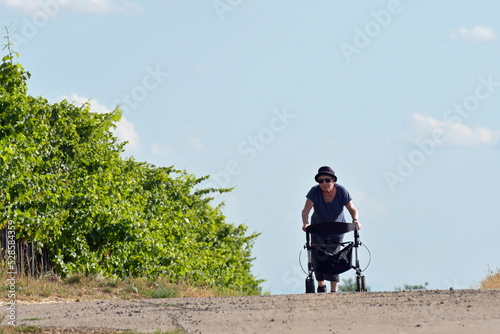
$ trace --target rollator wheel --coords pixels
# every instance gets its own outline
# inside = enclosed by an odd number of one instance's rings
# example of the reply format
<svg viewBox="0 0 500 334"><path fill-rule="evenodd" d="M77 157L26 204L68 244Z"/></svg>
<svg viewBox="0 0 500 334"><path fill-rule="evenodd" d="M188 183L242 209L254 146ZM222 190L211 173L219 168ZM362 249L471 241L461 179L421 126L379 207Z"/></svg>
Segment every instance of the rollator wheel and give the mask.
<svg viewBox="0 0 500 334"><path fill-rule="evenodd" d="M312 277L307 277L305 282L306 288L306 293L315 293L315 288L314 279L313 281Z"/></svg>
<svg viewBox="0 0 500 334"><path fill-rule="evenodd" d="M356 292L359 292L363 290L361 290L362 286L361 288L362 283L362 280L360 276L356 276Z"/></svg>

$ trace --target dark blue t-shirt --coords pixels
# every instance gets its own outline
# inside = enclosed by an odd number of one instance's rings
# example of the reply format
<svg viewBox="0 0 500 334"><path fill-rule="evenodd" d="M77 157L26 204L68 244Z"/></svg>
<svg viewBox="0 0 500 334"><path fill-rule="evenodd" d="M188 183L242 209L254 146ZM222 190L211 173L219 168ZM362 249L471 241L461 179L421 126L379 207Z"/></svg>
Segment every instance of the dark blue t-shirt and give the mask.
<svg viewBox="0 0 500 334"><path fill-rule="evenodd" d="M314 203L314 210L311 219L311 224L315 224L327 222L346 222L343 209L345 205L351 201L352 199L348 191L342 186L338 184L335 184L336 190L336 194L332 202L328 203L324 200L322 191L319 185L312 187L306 196L309 199ZM320 236L313 234L312 239L313 243L318 242ZM338 235L335 239L341 240L343 235ZM327 239L332 239L331 237Z"/></svg>

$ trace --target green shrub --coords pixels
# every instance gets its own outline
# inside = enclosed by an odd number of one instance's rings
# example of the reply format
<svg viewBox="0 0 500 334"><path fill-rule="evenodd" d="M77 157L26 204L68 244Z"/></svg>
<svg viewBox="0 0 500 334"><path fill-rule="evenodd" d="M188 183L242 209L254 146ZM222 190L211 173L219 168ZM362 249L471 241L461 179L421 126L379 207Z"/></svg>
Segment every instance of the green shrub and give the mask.
<svg viewBox="0 0 500 334"><path fill-rule="evenodd" d="M78 107L68 101L51 104L42 97L36 98L28 95L26 82L30 75L18 64L14 64L12 55L6 55L0 67L0 222L14 221L17 228L17 238L25 238L48 251L59 275L63 277L80 273L112 277L165 276L173 283L187 276L191 282L243 290L250 294L260 293L260 281L251 274L251 249L259 233L246 234L247 226L226 223L221 206L211 206L212 194L230 191L229 189L203 189L201 184L207 177L200 178L173 167L158 167L148 163L122 158L125 143L120 143L111 131L122 116L119 108L108 114L98 114L91 111L88 104Z"/></svg>

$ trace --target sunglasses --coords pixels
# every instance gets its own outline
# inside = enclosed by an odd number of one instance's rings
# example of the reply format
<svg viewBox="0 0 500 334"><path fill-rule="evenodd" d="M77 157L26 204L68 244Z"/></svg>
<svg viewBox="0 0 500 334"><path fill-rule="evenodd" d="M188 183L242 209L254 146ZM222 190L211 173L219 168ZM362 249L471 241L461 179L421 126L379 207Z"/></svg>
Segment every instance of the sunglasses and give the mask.
<svg viewBox="0 0 500 334"><path fill-rule="evenodd" d="M332 179L328 178L324 179L320 179L319 178L318 183L320 183L320 184L324 182L328 183L332 182Z"/></svg>

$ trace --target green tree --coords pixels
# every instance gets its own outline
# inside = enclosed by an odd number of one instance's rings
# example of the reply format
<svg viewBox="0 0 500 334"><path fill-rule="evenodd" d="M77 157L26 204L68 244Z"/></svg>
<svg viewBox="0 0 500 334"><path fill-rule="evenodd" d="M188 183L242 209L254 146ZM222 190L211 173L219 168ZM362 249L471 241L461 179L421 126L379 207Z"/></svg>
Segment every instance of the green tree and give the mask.
<svg viewBox="0 0 500 334"><path fill-rule="evenodd" d="M351 277L347 279L342 278L342 284L341 284L338 286L339 292L355 292L356 290L356 280ZM367 291L371 291L371 288L367 286L366 289Z"/></svg>
<svg viewBox="0 0 500 334"><path fill-rule="evenodd" d="M411 285L405 284L402 289L400 286L395 287L395 291L407 291L422 290L426 290L428 285L428 282L425 282L424 285Z"/></svg>
<svg viewBox="0 0 500 334"><path fill-rule="evenodd" d="M188 278L192 282L242 290L248 293L260 293L260 280L251 275L251 249L259 233L246 234L247 226L226 223L221 206L211 206L212 194L226 192L231 189L203 189L201 184L207 177L200 178L173 167L160 167L121 156L126 143L119 142L112 132L121 115L119 108L108 114L98 114L91 111L88 104L78 107L68 101L51 104L44 98L28 96L26 83L30 76L14 59L10 51L0 66L0 226L8 220L16 221L17 237L35 242L37 248L48 250L57 272L63 275L79 272L92 273L122 277L130 275L138 276L167 275L172 282Z"/></svg>

